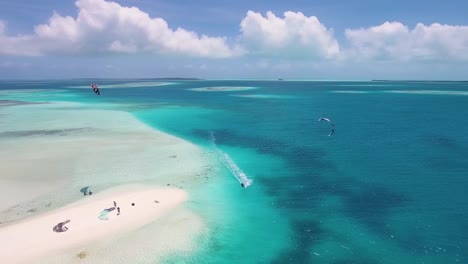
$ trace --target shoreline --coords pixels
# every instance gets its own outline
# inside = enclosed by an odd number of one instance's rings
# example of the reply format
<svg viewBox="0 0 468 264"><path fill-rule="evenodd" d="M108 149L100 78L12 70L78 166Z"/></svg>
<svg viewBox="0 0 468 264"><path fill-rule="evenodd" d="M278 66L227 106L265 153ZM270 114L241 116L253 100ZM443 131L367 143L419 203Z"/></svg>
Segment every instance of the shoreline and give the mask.
<svg viewBox="0 0 468 264"><path fill-rule="evenodd" d="M45 263L53 263L54 255L64 259L74 258L73 249L92 244L102 244L116 229L111 220L105 223L98 219L96 210L105 208L102 198L111 207L113 200L125 200L126 195L141 195L148 198L149 193L166 195L172 198L163 200L168 206L156 204L164 210L136 211L143 216L125 220L124 212L135 209L122 207L122 215L118 216L121 223L118 233L129 235L157 220L166 222L165 227L177 224L182 220L170 212L175 210L189 225L179 230L172 230L170 235L178 242L155 249L151 248L146 250L162 255L194 249L193 238L202 230L203 222L198 215L191 212L183 206L188 196L186 189L196 188L204 181L202 176L208 165L201 148L187 141L148 126L124 111L88 109L83 103L52 102L47 104L29 104L0 107L0 113L6 117L4 126L0 125L0 134L8 135L0 138L0 157L5 161L0 167L0 182L4 187L3 197L11 199L0 208L0 242L6 246L0 249L0 261L5 263L32 262L39 257L44 258ZM69 229L59 235L51 230L54 225L67 219L72 221L66 225ZM85 185L91 185L94 195L84 197L78 190ZM159 228L152 226L153 233L169 235ZM75 228L75 223L83 221L87 223ZM57 235L69 240L56 241ZM102 261L111 256L101 254ZM75 234L75 230L81 230L84 234ZM35 113L33 120L30 115L31 111ZM140 184L160 187L145 187ZM141 185L137 188L133 187L135 183Z"/></svg>
<svg viewBox="0 0 468 264"><path fill-rule="evenodd" d="M113 235L115 233L124 234L142 227L156 220L163 218L173 209L181 206L188 198L187 192L174 188L138 186L120 186L93 195L54 211L13 223L0 228L0 240L2 244L0 258L1 263L25 263L57 254L64 250L85 246ZM108 213L108 220L102 220L97 217L103 209L112 207L115 200L121 211L120 215L116 214L117 210ZM61 232L54 232L53 227L64 220L71 220L66 225L68 230Z"/></svg>

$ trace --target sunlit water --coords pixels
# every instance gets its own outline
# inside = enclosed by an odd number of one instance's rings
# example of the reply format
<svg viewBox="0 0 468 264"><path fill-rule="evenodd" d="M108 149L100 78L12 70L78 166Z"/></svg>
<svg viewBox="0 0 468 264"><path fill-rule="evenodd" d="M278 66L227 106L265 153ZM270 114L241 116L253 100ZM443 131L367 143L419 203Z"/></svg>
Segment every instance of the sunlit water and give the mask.
<svg viewBox="0 0 468 264"><path fill-rule="evenodd" d="M168 86L158 81L138 80L106 80L101 82L101 95L97 96L89 89L78 88L88 86L88 81L0 82L0 100L54 101L83 102L94 108L117 109L129 112L146 124L190 141L204 148L219 163L204 186L193 190L189 206L203 217L208 229L197 239L198 251L193 255L175 254L166 259L170 263L468 263L468 176L468 83L450 83L392 82L210 81L170 81ZM336 126L335 134L329 138L330 124L316 121L322 117L329 117ZM243 189L239 183L248 180L251 185ZM205 89L211 87L231 87L236 89Z"/></svg>

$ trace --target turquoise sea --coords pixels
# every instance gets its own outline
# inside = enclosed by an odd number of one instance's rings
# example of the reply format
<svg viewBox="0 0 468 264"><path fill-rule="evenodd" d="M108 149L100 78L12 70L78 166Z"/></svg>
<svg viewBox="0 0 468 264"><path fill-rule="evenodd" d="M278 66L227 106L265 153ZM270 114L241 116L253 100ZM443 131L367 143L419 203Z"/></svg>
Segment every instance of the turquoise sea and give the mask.
<svg viewBox="0 0 468 264"><path fill-rule="evenodd" d="M168 85L160 85L160 80L143 79L99 80L0 81L0 100L73 101L86 103L96 108L115 108L129 112L143 122L159 130L178 136L213 152L220 160L220 175L211 175L205 186L191 191L190 207L201 215L207 224L207 229L197 240L198 251L193 255L174 254L167 259L167 263L330 263L334 264L407 263L468 263L468 82L375 82L231 80L167 80ZM248 188L242 188L236 178L236 174L243 173L253 182ZM336 126L335 134L329 137L330 125L317 120L322 117L329 117ZM80 86L88 87L92 81L101 86L101 96L96 96L90 88L76 88Z"/></svg>

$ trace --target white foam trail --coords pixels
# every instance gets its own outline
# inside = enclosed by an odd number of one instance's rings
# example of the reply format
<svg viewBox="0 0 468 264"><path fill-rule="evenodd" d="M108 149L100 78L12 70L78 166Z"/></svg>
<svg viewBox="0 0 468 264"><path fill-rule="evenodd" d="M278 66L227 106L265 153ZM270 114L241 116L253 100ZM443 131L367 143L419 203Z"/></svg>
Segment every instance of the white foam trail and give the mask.
<svg viewBox="0 0 468 264"><path fill-rule="evenodd" d="M225 153L217 147L216 143L216 139L213 132L211 130L210 135L210 142L217 155L217 156L223 164L239 182L240 183L244 185L244 188L246 188L252 184L252 180L248 178L248 177L239 167L230 157L227 153Z"/></svg>

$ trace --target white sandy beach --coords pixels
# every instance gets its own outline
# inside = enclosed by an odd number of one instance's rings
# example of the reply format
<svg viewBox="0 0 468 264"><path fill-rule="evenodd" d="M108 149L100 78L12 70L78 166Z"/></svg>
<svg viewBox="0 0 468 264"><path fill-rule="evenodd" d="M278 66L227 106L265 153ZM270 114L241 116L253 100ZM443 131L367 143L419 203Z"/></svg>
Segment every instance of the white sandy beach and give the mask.
<svg viewBox="0 0 468 264"><path fill-rule="evenodd" d="M202 175L209 165L203 157L203 151L193 144L168 134L153 129L140 122L127 113L113 110L95 110L80 104L59 102L50 104L5 106L0 108L3 121L0 125L0 191L2 202L0 210L0 263L39 263L69 263L76 261L83 263L102 263L112 259L112 263L128 263L130 254L134 260L150 254L151 261L163 259L163 255L194 249L193 240L203 227L202 219L183 206L184 202L189 196L186 190L203 182ZM116 216L116 210L111 211L109 220L98 220L98 215L102 210L113 206L115 200L121 209L121 215ZM57 223L70 219L67 232L57 233L51 230ZM141 245L135 253L123 255L115 253L115 248L130 248L135 245ZM84 196L79 192L80 187L91 185L94 192L93 196ZM111 246L107 244L110 240L114 241Z"/></svg>
<svg viewBox="0 0 468 264"><path fill-rule="evenodd" d="M0 228L0 263L22 263L33 262L39 258L61 253L63 250L88 244L94 241L106 238L115 234L120 234L134 230L153 222L175 207L181 205L187 198L187 192L174 188L168 188L137 186L123 186L86 197L81 200L63 208ZM116 209L108 214L110 220L101 220L97 217L103 209L114 207L113 202L114 200L121 211L119 216ZM56 232L52 230L55 225L66 220L72 220L65 226L69 229L64 232Z"/></svg>

